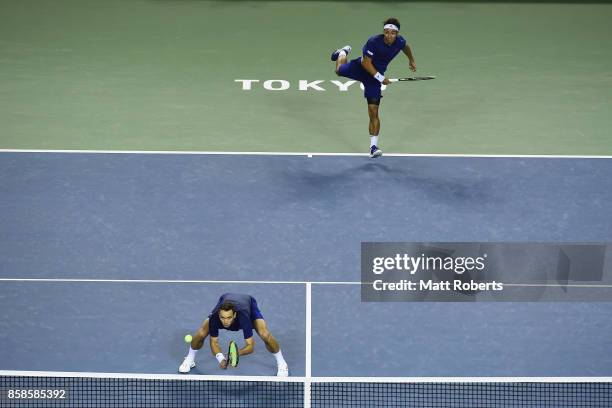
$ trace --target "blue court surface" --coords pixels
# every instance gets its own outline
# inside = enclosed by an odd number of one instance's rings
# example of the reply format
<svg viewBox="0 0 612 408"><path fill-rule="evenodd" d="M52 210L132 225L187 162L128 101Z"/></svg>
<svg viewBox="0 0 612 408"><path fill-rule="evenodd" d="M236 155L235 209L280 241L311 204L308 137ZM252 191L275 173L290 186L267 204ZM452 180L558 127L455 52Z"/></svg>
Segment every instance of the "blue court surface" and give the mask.
<svg viewBox="0 0 612 408"><path fill-rule="evenodd" d="M4 152L0 154L0 351L0 370L148 373L175 373L187 349L182 337L197 328L223 292L245 292L255 296L273 334L277 337L294 376L305 376L307 362L312 361L312 376L611 376L612 303L361 303L359 292L361 241L608 242L612 241L612 161L603 159L494 157L387 157L376 162L361 156L187 154L124 154ZM243 357L239 368L222 373L206 345L198 355L195 374L275 375L275 362L258 340L254 355ZM307 332L307 282L312 282L311 333ZM312 356L306 356L307 339L312 340Z"/></svg>

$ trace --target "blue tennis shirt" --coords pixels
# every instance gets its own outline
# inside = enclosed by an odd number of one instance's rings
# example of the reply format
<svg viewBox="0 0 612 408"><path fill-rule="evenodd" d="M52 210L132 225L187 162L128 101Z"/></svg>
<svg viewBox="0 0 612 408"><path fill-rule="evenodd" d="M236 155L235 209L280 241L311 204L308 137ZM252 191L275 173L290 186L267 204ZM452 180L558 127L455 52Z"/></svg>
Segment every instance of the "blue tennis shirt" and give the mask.
<svg viewBox="0 0 612 408"><path fill-rule="evenodd" d="M384 43L384 34L379 34L369 38L367 42L363 47L363 56L367 56L371 58L374 66L380 74L384 74L390 62L406 45L406 40L401 36L399 34L393 44L389 45Z"/></svg>
<svg viewBox="0 0 612 408"><path fill-rule="evenodd" d="M219 333L219 329L224 329L234 331L243 330L244 338L247 339L253 336L252 311L253 302L256 308L257 307L251 295L227 293L220 297L217 304L209 316L209 333L211 337L218 337ZM226 301L232 303L237 313L236 317L228 329L223 326L219 317L219 310L221 305L226 302Z"/></svg>

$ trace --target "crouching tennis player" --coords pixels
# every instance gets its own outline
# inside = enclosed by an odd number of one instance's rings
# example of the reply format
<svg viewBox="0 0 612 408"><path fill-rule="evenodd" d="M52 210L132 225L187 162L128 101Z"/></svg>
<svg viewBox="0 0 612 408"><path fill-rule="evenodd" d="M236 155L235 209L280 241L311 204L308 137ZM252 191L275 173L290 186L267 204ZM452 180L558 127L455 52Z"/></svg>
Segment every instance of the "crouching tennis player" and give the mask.
<svg viewBox="0 0 612 408"><path fill-rule="evenodd" d="M331 60L336 62L335 71L337 75L360 81L364 86L364 95L367 101L369 120L370 150L370 158L382 156L382 150L378 148L378 138L380 130L380 122L378 114L379 107L382 96L381 91L382 85L388 85L389 81L384 75L388 65L395 56L401 51L408 57L410 71L416 71L416 63L411 49L404 38L399 34L400 24L396 18L389 18L383 24L383 34L376 35L369 38L362 50L362 57L347 62L347 57L351 50L351 46L347 45L334 51L331 56Z"/></svg>
<svg viewBox="0 0 612 408"><path fill-rule="evenodd" d="M232 331L242 330L245 341L245 347L239 350L239 355L243 356L253 353L255 344L253 333L253 328L265 344L266 348L276 359L278 371L277 376L286 377L289 373L288 366L282 355L279 344L268 329L262 314L257 305L256 299L246 294L240 294L226 293L220 297L219 301L210 314L193 336L188 354L179 368L179 372L188 373L195 365L195 355L202 346L206 337L210 334L210 347L221 368L226 369L228 364L227 357L222 352L218 340L219 330L224 329Z"/></svg>

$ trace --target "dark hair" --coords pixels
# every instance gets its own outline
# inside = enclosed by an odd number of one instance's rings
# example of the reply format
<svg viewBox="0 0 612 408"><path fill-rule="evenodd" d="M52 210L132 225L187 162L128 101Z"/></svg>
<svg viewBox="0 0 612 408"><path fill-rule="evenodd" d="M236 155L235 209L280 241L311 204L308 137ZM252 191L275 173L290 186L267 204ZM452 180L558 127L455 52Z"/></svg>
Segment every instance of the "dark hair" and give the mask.
<svg viewBox="0 0 612 408"><path fill-rule="evenodd" d="M230 311L236 312L235 306L231 303L226 301L219 307L219 310L228 311L232 310Z"/></svg>
<svg viewBox="0 0 612 408"><path fill-rule="evenodd" d="M384 21L383 25L392 24L398 27L399 30L400 28L400 23L398 19L396 18L391 17Z"/></svg>

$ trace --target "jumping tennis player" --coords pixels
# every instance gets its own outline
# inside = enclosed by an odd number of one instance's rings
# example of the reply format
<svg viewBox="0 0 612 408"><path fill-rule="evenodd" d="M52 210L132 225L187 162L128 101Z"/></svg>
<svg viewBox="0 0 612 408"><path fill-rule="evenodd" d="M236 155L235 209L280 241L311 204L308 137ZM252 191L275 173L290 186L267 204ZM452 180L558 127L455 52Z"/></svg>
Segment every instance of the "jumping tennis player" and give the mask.
<svg viewBox="0 0 612 408"><path fill-rule="evenodd" d="M382 97L381 90L382 85L388 85L389 81L384 75L388 65L395 56L401 51L408 57L410 71L416 71L416 63L411 49L404 38L398 34L400 29L400 22L395 18L389 18L383 24L383 34L376 35L369 38L362 50L362 57L347 62L347 57L351 50L351 46L347 45L334 51L331 56L331 60L336 62L335 71L337 75L360 81L364 86L364 95L367 101L369 118L370 150L370 158L376 158L383 154L382 150L377 147L380 128L380 120L378 116L380 101Z"/></svg>
<svg viewBox="0 0 612 408"><path fill-rule="evenodd" d="M254 350L253 328L264 342L267 350L275 357L277 364L277 376L286 377L289 373L288 366L282 355L279 344L269 331L262 314L257 305L256 299L249 295L227 293L222 295L211 313L196 332L192 339L188 354L179 368L179 372L188 373L195 365L195 354L203 345L205 338L210 334L210 347L221 368L227 368L228 362L227 357L221 351L218 340L219 330L224 329L232 331L242 330L246 345L238 351L240 356L251 354Z"/></svg>

